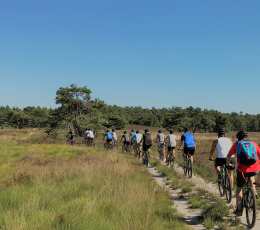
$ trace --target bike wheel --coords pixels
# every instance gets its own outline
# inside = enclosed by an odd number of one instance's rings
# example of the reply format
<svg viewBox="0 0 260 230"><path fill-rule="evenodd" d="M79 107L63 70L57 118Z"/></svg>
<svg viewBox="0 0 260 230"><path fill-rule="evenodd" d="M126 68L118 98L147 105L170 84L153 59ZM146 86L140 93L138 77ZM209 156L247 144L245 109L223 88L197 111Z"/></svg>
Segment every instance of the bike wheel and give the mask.
<svg viewBox="0 0 260 230"><path fill-rule="evenodd" d="M232 188L230 175L226 172L225 175L224 188L224 192L226 196L227 203L230 203L232 199Z"/></svg>
<svg viewBox="0 0 260 230"><path fill-rule="evenodd" d="M172 154L170 157L170 167L173 168L174 164L174 158Z"/></svg>
<svg viewBox="0 0 260 230"><path fill-rule="evenodd" d="M256 199L253 188L249 187L247 191L247 195L245 200L246 210L246 217L248 225L249 228L253 228L255 224L256 218Z"/></svg>
<svg viewBox="0 0 260 230"><path fill-rule="evenodd" d="M186 159L185 163L186 161L186 166L182 168L184 169L184 175L188 174L187 173L188 168L188 164L187 163L188 163Z"/></svg>
<svg viewBox="0 0 260 230"><path fill-rule="evenodd" d="M71 144L69 139L68 141L67 139L66 144L66 145L70 145Z"/></svg>
<svg viewBox="0 0 260 230"><path fill-rule="evenodd" d="M145 164L147 168L149 163L148 153L146 153L145 156L146 159Z"/></svg>
<svg viewBox="0 0 260 230"><path fill-rule="evenodd" d="M192 167L192 163L190 159L189 159L187 163L187 173L190 178L192 177L193 170Z"/></svg>
<svg viewBox="0 0 260 230"><path fill-rule="evenodd" d="M220 182L218 182L219 191L220 193L220 197L223 197L224 195L224 187L223 182L224 184L223 180Z"/></svg>

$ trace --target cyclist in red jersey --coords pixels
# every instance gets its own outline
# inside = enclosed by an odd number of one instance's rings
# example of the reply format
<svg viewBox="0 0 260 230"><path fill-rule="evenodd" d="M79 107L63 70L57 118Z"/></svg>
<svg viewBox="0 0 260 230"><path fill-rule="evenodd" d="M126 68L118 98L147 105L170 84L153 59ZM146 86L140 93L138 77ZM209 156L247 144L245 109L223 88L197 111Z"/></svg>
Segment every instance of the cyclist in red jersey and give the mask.
<svg viewBox="0 0 260 230"><path fill-rule="evenodd" d="M237 171L237 181L236 198L236 202L237 208L234 213L238 216L242 216L243 211L242 208L242 188L245 183L246 185L245 177L249 175L251 184L256 196L256 198L258 198L254 183L255 181L255 176L258 171L260 171L260 162L258 157L257 156L257 161L254 163L249 165L247 164L243 164L237 159L238 168ZM237 154L238 150L237 149L238 143L240 141L248 141L248 135L246 131L242 130L237 133L236 138L237 136L238 142L234 143L229 152L227 158L227 163L226 161L227 166L232 166L230 163L232 155ZM251 142L255 148L256 151L258 156L260 156L260 149L257 143L253 141L251 141Z"/></svg>

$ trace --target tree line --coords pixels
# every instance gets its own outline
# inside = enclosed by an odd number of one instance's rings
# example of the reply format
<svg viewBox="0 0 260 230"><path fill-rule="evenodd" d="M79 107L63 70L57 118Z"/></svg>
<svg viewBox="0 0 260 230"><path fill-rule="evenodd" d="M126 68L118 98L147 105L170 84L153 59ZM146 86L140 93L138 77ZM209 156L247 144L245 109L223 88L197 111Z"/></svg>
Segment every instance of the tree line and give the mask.
<svg viewBox="0 0 260 230"><path fill-rule="evenodd" d="M255 115L232 112L233 113L224 113L214 110L195 108L191 106L186 108L176 107L158 109L154 108L150 109L146 109L141 107L122 107L114 105L108 105L102 100L91 98L91 90L86 87L77 87L74 83L69 87L57 89L55 101L58 107L54 109L29 106L22 109L16 107L12 108L5 106L0 106L0 126L4 127L27 128L31 127L36 128L43 128L56 129L62 124L70 124L76 130L79 135L82 135L85 129L89 127L97 131L103 131L108 128L123 129L129 124L143 125L145 126L162 127L181 132L185 127L189 127L192 132L215 132L220 127L225 127L227 131L237 131L243 129L252 132L256 132L260 131L260 114Z"/></svg>

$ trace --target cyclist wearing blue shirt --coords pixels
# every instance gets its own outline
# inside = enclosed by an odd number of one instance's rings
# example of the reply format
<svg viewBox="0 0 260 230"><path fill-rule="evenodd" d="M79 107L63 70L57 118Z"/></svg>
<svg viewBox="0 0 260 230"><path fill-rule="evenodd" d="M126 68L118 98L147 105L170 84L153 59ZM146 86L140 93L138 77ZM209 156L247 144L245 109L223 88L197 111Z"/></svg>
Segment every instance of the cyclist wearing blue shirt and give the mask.
<svg viewBox="0 0 260 230"><path fill-rule="evenodd" d="M109 130L106 131L108 132L104 134L104 138L105 137L106 135L107 139L106 142L109 143L113 142L112 141L112 135L109 131ZM103 141L104 139L103 137Z"/></svg>
<svg viewBox="0 0 260 230"><path fill-rule="evenodd" d="M136 136L136 132L133 131L135 130L131 130L131 135L130 133L131 139L131 149L133 149L134 139L135 134Z"/></svg>
<svg viewBox="0 0 260 230"><path fill-rule="evenodd" d="M180 151L183 143L184 141L184 151L183 155L184 167L186 166L186 155L188 154L190 159L193 165L193 156L195 152L195 140L194 136L190 133L188 128L185 128L184 131L185 132L181 137L180 146L179 144L179 149Z"/></svg>

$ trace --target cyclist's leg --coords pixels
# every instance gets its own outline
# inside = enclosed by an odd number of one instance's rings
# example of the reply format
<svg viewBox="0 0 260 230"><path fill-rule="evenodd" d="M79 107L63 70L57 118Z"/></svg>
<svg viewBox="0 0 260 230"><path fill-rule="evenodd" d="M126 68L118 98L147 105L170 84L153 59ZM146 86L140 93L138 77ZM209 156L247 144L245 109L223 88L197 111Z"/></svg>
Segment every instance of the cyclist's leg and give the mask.
<svg viewBox="0 0 260 230"><path fill-rule="evenodd" d="M175 146L172 151L173 153L174 159L175 157Z"/></svg>
<svg viewBox="0 0 260 230"><path fill-rule="evenodd" d="M242 189L243 186L246 182L242 174L242 173L237 170L237 182L236 197L236 202L237 210L242 210L242 198L243 194Z"/></svg>
<svg viewBox="0 0 260 230"><path fill-rule="evenodd" d="M234 175L233 170L228 170L228 172L230 176L232 188L233 190L234 182ZM231 158L231 164L235 166L236 162L235 158Z"/></svg>
<svg viewBox="0 0 260 230"><path fill-rule="evenodd" d="M191 161L192 165L193 163L193 156L195 152L195 146L193 149L193 147L189 147L191 148L188 148L189 157Z"/></svg>
<svg viewBox="0 0 260 230"><path fill-rule="evenodd" d="M164 157L165 158L166 158L165 153L165 145L163 145L162 148L163 153ZM162 142L162 144L163 144L163 143Z"/></svg>
<svg viewBox="0 0 260 230"><path fill-rule="evenodd" d="M188 148L184 147L184 151L182 155L183 157L183 161L185 165L186 160L186 156L188 153Z"/></svg>

